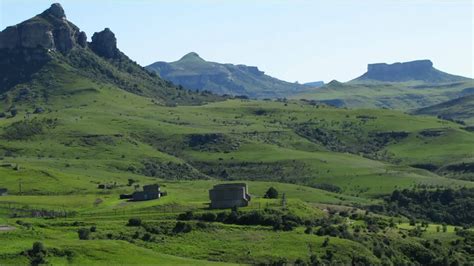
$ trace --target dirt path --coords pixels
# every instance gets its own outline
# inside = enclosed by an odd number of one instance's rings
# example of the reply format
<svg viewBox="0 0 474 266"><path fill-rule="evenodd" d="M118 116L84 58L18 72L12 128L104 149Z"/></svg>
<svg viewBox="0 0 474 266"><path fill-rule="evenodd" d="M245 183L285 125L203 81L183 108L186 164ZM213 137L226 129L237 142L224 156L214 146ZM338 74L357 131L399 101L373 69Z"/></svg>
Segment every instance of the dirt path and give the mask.
<svg viewBox="0 0 474 266"><path fill-rule="evenodd" d="M3 225L0 225L0 232L5 231L11 231L16 229L15 227Z"/></svg>

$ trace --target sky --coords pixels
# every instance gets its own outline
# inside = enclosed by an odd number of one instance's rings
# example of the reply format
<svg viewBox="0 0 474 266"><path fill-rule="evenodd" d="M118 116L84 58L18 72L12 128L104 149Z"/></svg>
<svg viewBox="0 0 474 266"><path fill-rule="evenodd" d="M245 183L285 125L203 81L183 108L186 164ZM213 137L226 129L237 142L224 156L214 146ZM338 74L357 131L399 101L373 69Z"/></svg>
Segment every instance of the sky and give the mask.
<svg viewBox="0 0 474 266"><path fill-rule="evenodd" d="M116 34L119 49L143 66L159 61L175 61L192 50L209 61L257 66L269 75L292 82L330 81L334 79L341 81L347 81L357 77L365 72L369 63L390 63L424 59L432 60L436 68L449 73L473 77L474 0L328 0L324 1L282 0L154 0L52 0L0 0L0 30L38 14L49 7L53 1L59 1L65 10L67 18L88 34L89 41L93 33L108 27Z"/></svg>

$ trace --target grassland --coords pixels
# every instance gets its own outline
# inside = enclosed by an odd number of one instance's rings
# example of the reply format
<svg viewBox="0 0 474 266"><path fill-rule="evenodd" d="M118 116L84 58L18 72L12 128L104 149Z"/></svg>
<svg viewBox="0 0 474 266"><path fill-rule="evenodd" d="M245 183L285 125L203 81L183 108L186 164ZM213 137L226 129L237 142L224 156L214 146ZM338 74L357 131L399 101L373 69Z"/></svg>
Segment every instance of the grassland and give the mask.
<svg viewBox="0 0 474 266"><path fill-rule="evenodd" d="M309 262L312 255L325 260L331 257L332 263L349 263L364 258L366 263L379 264L386 259L371 248L386 234L395 244L391 261L412 263L414 259L402 255L403 246L413 245L424 252L423 241L431 238L444 238L443 246L463 237L453 232L425 232L421 237L407 236L406 217L400 217L400 226L365 232L354 238L304 233L305 225L299 224L291 231L277 231L268 226L252 226L215 222L198 225L199 221L188 221L195 228L188 234L170 234L179 213L190 210L197 213L207 212L208 189L219 182L246 181L253 197L250 207L242 208L242 212L282 208L281 199L272 200L263 198L265 191L272 186L287 197L286 211L305 220L333 218L345 210L355 214L365 213L364 208L380 202L395 189L422 187L472 187L471 172L449 173L445 176L436 170L429 171L411 166L415 164L431 164L442 170L447 166L474 160L474 133L466 130L462 125L428 116L414 116L399 111L366 109L350 110L302 101L254 101L235 99L195 106L166 106L150 98L121 89L107 81L87 78L66 64L57 64L50 71L51 84L47 86L37 80L18 86L3 96L0 108L7 115L0 119L0 187L7 187L10 195L0 197L0 223L14 226L16 230L0 232L0 241L5 244L0 252L0 264L25 264L30 262L24 252L40 239L48 249L47 261L54 264L135 264L161 264L251 263L294 262L299 259ZM129 178L139 185L159 183L169 195L157 201L133 202L119 200L119 194L134 192L133 186L127 186ZM166 233L152 233L153 241L143 240L146 229L125 226L131 217L140 217L146 224L167 229ZM348 226L350 234L356 234L357 225L370 228L370 220L346 218L338 218L337 226ZM97 226L90 240L79 240L77 229ZM54 218L33 217L32 212L44 210L61 214ZM388 223L391 217L372 215ZM112 189L98 189L99 184L111 185ZM19 93L25 86L31 90L25 95ZM460 246L455 256L463 256L464 252ZM39 106L44 112L34 112ZM322 225L314 225L315 231Z"/></svg>
<svg viewBox="0 0 474 266"><path fill-rule="evenodd" d="M384 108L402 110L413 110L437 104L463 96L472 94L474 85L472 79L471 81L441 84L436 85L417 82L390 82L358 81L345 83L333 82L321 88L316 88L311 91L292 96L293 99L307 99L311 100L332 102L334 104L351 108Z"/></svg>

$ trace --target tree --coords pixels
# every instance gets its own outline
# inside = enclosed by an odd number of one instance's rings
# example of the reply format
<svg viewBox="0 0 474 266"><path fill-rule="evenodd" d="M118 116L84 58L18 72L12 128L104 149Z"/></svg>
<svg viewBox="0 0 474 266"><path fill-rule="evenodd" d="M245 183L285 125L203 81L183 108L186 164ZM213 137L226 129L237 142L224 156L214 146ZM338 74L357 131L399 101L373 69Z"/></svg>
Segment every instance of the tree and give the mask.
<svg viewBox="0 0 474 266"><path fill-rule="evenodd" d="M266 192L264 196L264 198L274 199L278 198L278 192L274 187L270 187Z"/></svg>
<svg viewBox="0 0 474 266"><path fill-rule="evenodd" d="M31 265L36 265L45 264L48 262L45 260L46 254L47 256L47 251L42 242L34 242L31 250L28 251L28 255L30 259Z"/></svg>

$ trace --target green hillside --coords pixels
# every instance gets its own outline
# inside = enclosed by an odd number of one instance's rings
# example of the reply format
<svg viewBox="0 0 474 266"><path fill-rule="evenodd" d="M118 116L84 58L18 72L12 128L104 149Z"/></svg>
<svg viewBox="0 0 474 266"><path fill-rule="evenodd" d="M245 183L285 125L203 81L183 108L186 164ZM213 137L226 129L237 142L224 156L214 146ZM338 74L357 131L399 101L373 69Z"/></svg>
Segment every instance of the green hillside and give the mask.
<svg viewBox="0 0 474 266"><path fill-rule="evenodd" d="M419 109L414 112L416 114L420 114L436 116L441 117L445 119L449 119L453 120L462 121L469 125L474 125L474 95L469 95L435 105Z"/></svg>
<svg viewBox="0 0 474 266"><path fill-rule="evenodd" d="M346 83L334 82L329 83L320 88L315 88L310 91L301 93L290 97L296 99L305 99L312 100L340 107L357 108L385 108L401 110L412 110L437 104L463 96L473 94L474 83L471 79L467 81L450 83L434 84L427 84L419 81L401 82L360 81L355 81Z"/></svg>
<svg viewBox="0 0 474 266"><path fill-rule="evenodd" d="M149 98L132 93L104 81L92 81L56 64L55 80L63 81L51 90L47 101L38 103L34 101L18 99L15 103L17 113L0 119L1 133L0 146L2 187L8 188L10 196L0 198L3 218L37 209L72 212L65 223L57 219L19 218L35 228L35 236L30 235L28 227L16 224L17 218L4 218L3 222L18 228L13 232L0 234L2 240L12 239L0 255L5 263L23 263L27 258L17 254L29 248L35 240L41 239L49 249L48 262L99 263L112 252L135 250L141 261L187 264L194 260L216 260L234 263L254 263L284 260L310 259L305 247L317 247L313 255L327 261L326 252L335 252L334 261L347 262L356 257L378 263L379 259L368 249L354 240L330 237L330 245L320 249L327 236L305 235L301 226L291 232L275 232L267 228L215 224L211 223L207 229L200 229L193 221L193 232L185 235L151 234L164 240L134 241L135 229L125 226L129 218L138 216L149 223L172 229L177 215L186 210L206 211L208 199L207 190L219 181L246 180L254 199L249 209L243 208L244 212L268 206L278 206L280 200L268 201L261 198L268 187L273 186L287 195L290 211L304 217L323 217L326 206L367 206L381 201L379 195L388 195L396 188L473 186L471 182L458 179L468 179L472 172L447 171L448 178L425 170L409 167L414 163L432 163L441 168L464 161L473 161L474 133L463 130L461 125L429 117L420 117L389 110L345 110L299 101L286 102L230 100L198 106L165 107L154 102ZM119 194L134 191L127 184L130 178L141 184L160 183L169 194L165 198L155 201L132 203L117 199ZM78 240L76 231L82 227L98 227L91 241ZM416 241L404 242L394 235L408 230L401 227L393 231L393 241L401 241L400 245L418 245ZM396 251L396 259L410 261L414 258L403 257L401 250ZM112 184L113 188L105 191L97 188L99 184ZM133 263L135 257L120 257L116 260ZM436 136L424 133L438 130L446 133ZM458 238L453 232L439 237ZM39 104L45 111L33 114ZM266 252L257 246L273 246ZM143 238L147 231L140 231L138 237ZM378 241L374 233L368 241ZM9 103L2 102L2 108L8 109ZM354 220L356 224L365 222Z"/></svg>
<svg viewBox="0 0 474 266"><path fill-rule="evenodd" d="M71 27L74 38L71 47L62 51L59 40L49 50L40 45L31 50L20 43L13 47L0 49L0 65L6 70L9 62L14 62L17 71L0 71L0 188L8 189L8 195L0 195L0 264L12 265L69 264L105 265L118 264L210 265L217 264L306 265L434 265L467 264L473 261L474 232L471 228L474 197L474 132L460 124L431 116L420 116L388 109L354 109L336 108L310 100L251 100L221 97L207 92L194 92L175 86L148 72L132 61L117 49L113 33L107 29L93 36L91 44L80 42L79 29ZM252 197L248 206L223 210L209 209L209 191L215 184L245 181ZM121 200L121 195L133 193L148 184L160 184L163 198L145 201ZM57 27L51 22L65 23L62 7L57 4L31 21L50 19L43 30ZM276 198L265 193L271 188L278 192ZM460 90L468 88L469 84L458 84ZM327 86L346 86L334 83Z"/></svg>
<svg viewBox="0 0 474 266"><path fill-rule="evenodd" d="M171 63L163 62L156 62L146 67L148 70L156 72L164 79L169 80L186 88L202 91L209 91L221 95L225 94L232 95L244 95L253 98L281 98L307 90L306 86L277 79L267 75L256 67L243 65L223 64L204 60L196 53L192 52L184 56L179 60Z"/></svg>

